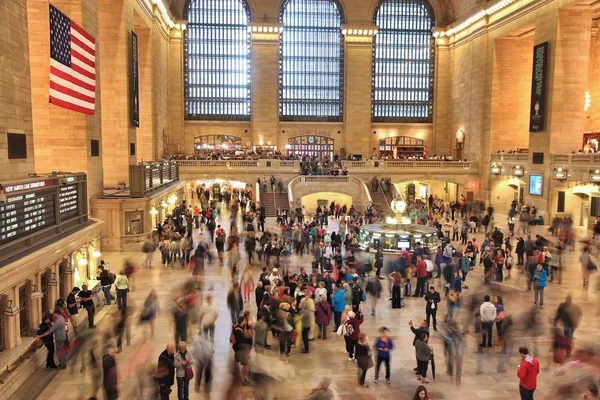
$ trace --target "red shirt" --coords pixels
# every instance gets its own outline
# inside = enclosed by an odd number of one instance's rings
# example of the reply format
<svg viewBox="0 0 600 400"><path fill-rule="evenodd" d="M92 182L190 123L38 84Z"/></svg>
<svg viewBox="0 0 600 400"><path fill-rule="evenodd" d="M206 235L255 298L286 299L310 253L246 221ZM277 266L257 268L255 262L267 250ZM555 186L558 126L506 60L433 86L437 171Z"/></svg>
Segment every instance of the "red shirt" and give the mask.
<svg viewBox="0 0 600 400"><path fill-rule="evenodd" d="M520 380L519 384L526 389L531 390L535 390L537 386L537 376L539 373L539 363L537 359L533 358L529 361L525 360L525 359L521 361L520 367L517 374Z"/></svg>
<svg viewBox="0 0 600 400"><path fill-rule="evenodd" d="M537 260L538 264L543 264L544 262L544 257L545 259L543 252L538 252Z"/></svg>
<svg viewBox="0 0 600 400"><path fill-rule="evenodd" d="M427 265L425 261L423 260L419 260L416 265L417 271L417 277L424 278L422 277L427 277Z"/></svg>

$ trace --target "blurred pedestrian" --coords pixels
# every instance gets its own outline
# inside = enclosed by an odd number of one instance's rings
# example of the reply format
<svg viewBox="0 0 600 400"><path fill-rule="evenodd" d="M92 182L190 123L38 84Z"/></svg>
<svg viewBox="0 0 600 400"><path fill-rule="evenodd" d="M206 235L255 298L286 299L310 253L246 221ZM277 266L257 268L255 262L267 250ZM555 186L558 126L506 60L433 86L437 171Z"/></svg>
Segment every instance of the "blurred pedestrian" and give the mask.
<svg viewBox="0 0 600 400"><path fill-rule="evenodd" d="M169 396L172 391L171 387L173 386L175 379L175 369L174 362L175 346L173 343L169 343L164 351L160 354L157 367L154 375L158 388L158 393L161 400L169 400Z"/></svg>
<svg viewBox="0 0 600 400"><path fill-rule="evenodd" d="M116 363L116 359L117 349L111 348L103 357L102 361L103 371L103 385L105 393L105 400L113 400L118 399L119 395L118 388L118 372Z"/></svg>

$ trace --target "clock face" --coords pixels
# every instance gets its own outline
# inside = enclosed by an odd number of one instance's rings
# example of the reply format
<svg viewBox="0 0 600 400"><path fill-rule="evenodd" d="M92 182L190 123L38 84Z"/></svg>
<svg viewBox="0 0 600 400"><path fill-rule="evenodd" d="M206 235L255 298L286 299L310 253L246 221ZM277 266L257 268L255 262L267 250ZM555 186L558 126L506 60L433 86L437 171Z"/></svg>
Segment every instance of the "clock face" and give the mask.
<svg viewBox="0 0 600 400"><path fill-rule="evenodd" d="M313 136L309 136L308 138L308 142L311 144L315 143L314 142L314 138Z"/></svg>

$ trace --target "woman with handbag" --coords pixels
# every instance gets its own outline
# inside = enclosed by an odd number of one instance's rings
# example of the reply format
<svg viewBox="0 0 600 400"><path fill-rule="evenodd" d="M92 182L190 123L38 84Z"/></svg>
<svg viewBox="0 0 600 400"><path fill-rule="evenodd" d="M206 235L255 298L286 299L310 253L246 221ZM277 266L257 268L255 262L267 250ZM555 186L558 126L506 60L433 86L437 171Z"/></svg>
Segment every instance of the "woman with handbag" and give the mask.
<svg viewBox="0 0 600 400"><path fill-rule="evenodd" d="M358 338L358 341L356 345L355 352L356 361L358 368L358 382L361 387L365 388L369 386L365 381L367 370L373 367L374 365L372 358L370 347L367 341L367 335L361 333Z"/></svg>
<svg viewBox="0 0 600 400"><path fill-rule="evenodd" d="M585 246L583 249L579 260L581 264L583 283L584 287L588 285L589 280L589 276L591 272L597 272L598 268L594 263L591 258L590 251L589 247Z"/></svg>
<svg viewBox="0 0 600 400"><path fill-rule="evenodd" d="M174 363L176 374L178 393L178 400L189 400L189 384L194 376L193 367L192 369L193 359L192 354L188 351L186 342L179 342L179 348L174 357Z"/></svg>

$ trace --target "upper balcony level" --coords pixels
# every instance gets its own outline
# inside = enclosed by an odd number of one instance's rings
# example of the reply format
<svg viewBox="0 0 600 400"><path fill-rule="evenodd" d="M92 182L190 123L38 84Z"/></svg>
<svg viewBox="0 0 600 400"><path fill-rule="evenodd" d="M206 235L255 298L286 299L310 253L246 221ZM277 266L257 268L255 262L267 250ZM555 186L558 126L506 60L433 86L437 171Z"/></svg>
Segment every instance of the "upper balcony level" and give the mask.
<svg viewBox="0 0 600 400"><path fill-rule="evenodd" d="M349 175L373 174L378 175L426 174L433 173L437 175L470 174L474 175L479 173L479 161L446 161L424 160L420 161L400 160L366 160L364 161L343 161L342 165ZM184 178L192 178L196 174L209 175L229 174L233 173L240 174L262 175L267 174L289 174L298 175L301 170L299 160L260 159L256 160L178 160L180 175Z"/></svg>

